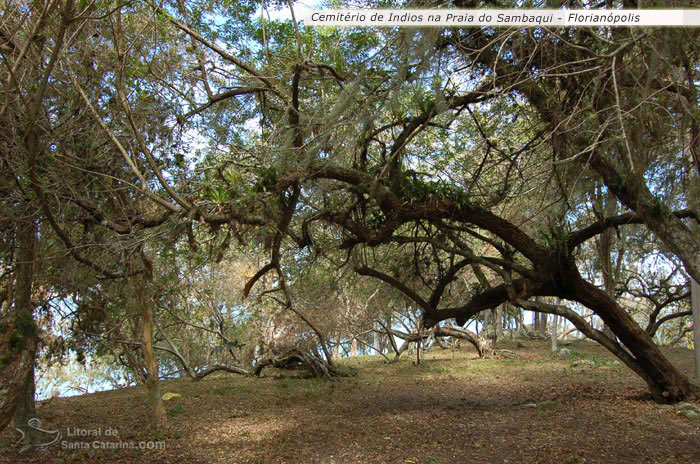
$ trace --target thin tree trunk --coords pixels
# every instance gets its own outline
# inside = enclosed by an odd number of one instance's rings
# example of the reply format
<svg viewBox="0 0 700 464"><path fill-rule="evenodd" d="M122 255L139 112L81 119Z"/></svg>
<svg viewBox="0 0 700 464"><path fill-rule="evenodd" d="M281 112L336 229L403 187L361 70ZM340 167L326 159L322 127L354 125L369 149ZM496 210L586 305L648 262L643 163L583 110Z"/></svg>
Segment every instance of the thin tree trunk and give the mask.
<svg viewBox="0 0 700 464"><path fill-rule="evenodd" d="M494 341L493 346L496 347L498 340L503 337L503 308L500 304L496 309L493 315L494 327Z"/></svg>
<svg viewBox="0 0 700 464"><path fill-rule="evenodd" d="M546 337L547 322L547 314L543 313L539 313L539 334L542 338ZM537 297L538 301L541 300L540 297Z"/></svg>
<svg viewBox="0 0 700 464"><path fill-rule="evenodd" d="M154 325L149 303L143 283L139 280L141 276L135 275L133 279L133 283L139 310L141 327L142 349L147 376L146 381L146 386L149 400L151 407L151 422L154 427L159 428L163 426L166 422L166 417L165 410L160 393L159 373L157 357L153 345L153 339ZM146 256L142 254L142 260L144 264L147 281L152 280L152 264Z"/></svg>
<svg viewBox="0 0 700 464"><path fill-rule="evenodd" d="M381 354L382 352L381 346L380 339L379 327L377 327L377 331L376 329L372 334L373 338L373 347L376 352Z"/></svg>
<svg viewBox="0 0 700 464"><path fill-rule="evenodd" d="M524 320L523 311L521 308L517 308L517 317L518 333L521 337L522 336L527 334L527 329Z"/></svg>
<svg viewBox="0 0 700 464"><path fill-rule="evenodd" d="M551 336L551 349L554 354L558 351L558 342L557 338L558 334L558 329L559 315L552 315Z"/></svg>
<svg viewBox="0 0 700 464"><path fill-rule="evenodd" d="M339 335L335 337L335 343L333 347L333 356L336 360L340 357L340 353L341 339Z"/></svg>
<svg viewBox="0 0 700 464"><path fill-rule="evenodd" d="M153 346L153 322L150 309L146 303L141 300L141 313L142 335L144 361L147 373L146 385L151 406L152 412L152 421L154 426L159 427L165 424L166 420L165 411L160 393L159 372L157 358Z"/></svg>
<svg viewBox="0 0 700 464"><path fill-rule="evenodd" d="M423 364L424 343L423 342L422 338L420 338L420 334L419 332L419 337L417 341L415 342L416 346L416 364L419 365Z"/></svg>

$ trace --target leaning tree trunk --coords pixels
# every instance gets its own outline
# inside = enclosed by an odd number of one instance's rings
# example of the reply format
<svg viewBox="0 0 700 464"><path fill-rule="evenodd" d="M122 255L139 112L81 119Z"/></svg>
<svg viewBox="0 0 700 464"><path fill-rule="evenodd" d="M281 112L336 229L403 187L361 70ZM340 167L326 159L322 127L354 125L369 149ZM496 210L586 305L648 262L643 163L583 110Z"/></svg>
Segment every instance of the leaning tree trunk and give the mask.
<svg viewBox="0 0 700 464"><path fill-rule="evenodd" d="M661 352L659 348L648 335L617 302L603 291L586 281L579 275L577 269L569 272L564 271L561 278L566 280L573 294L574 299L595 310L632 355L637 363L655 401L664 403L683 400L690 392L690 384L688 378L679 371Z"/></svg>
<svg viewBox="0 0 700 464"><path fill-rule="evenodd" d="M25 385L29 374L33 369L36 350L38 342L38 329L33 318L33 306L31 300L37 229L32 219L22 224L17 231L19 246L16 265L15 292L14 305L0 323L0 431L4 429L12 420L18 401L25 390Z"/></svg>
<svg viewBox="0 0 700 464"><path fill-rule="evenodd" d="M390 329L391 325L391 321L390 318L386 325L379 320L378 319L378 324L381 328L386 334L388 342L395 354L394 361L398 360L406 346L405 344L401 347L404 349L399 349L393 334L392 334Z"/></svg>

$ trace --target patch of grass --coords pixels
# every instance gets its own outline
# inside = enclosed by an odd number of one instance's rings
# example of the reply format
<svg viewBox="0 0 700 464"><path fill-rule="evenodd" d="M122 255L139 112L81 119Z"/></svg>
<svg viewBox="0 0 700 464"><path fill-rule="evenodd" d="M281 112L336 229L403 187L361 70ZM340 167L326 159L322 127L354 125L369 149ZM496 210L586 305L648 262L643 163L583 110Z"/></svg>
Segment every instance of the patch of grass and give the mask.
<svg viewBox="0 0 700 464"><path fill-rule="evenodd" d="M440 375L448 373L452 370L448 368L443 366L437 365L429 365L429 370L431 373Z"/></svg>
<svg viewBox="0 0 700 464"><path fill-rule="evenodd" d="M167 416L172 417L174 417L184 412L184 409L181 404L177 404L172 408L167 410L166 412Z"/></svg>
<svg viewBox="0 0 700 464"><path fill-rule="evenodd" d="M576 352L572 352L568 358L577 361L591 361L595 367L608 366L616 366L620 364L620 362L614 359L605 358L596 356L591 354L587 354Z"/></svg>
<svg viewBox="0 0 700 464"><path fill-rule="evenodd" d="M383 357L379 355L364 355L366 356L361 356L345 358L340 359L337 363L352 370L381 367L385 365L385 361Z"/></svg>
<svg viewBox="0 0 700 464"><path fill-rule="evenodd" d="M286 378L282 378L277 382L276 386L281 389L286 390L292 389L296 384L295 382L294 382L290 379Z"/></svg>
<svg viewBox="0 0 700 464"><path fill-rule="evenodd" d="M490 373L494 371L503 369L504 366L510 366L514 365L513 360L507 359L497 359L481 358L473 361L470 365L465 368L465 372L472 374Z"/></svg>

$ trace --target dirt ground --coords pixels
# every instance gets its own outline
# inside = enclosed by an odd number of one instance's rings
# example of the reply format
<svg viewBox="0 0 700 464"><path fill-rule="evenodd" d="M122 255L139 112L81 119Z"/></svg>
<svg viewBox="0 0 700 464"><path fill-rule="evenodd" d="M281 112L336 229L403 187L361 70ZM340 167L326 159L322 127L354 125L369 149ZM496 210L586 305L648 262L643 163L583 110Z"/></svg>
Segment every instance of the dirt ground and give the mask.
<svg viewBox="0 0 700 464"><path fill-rule="evenodd" d="M571 357L550 355L546 341L508 341L499 346L514 351L515 358L477 359L473 350L435 349L428 353L426 366L414 366L410 357L389 365L378 355L343 360L343 365L357 370L357 376L333 381L303 379L271 371L262 379L228 375L199 381L165 381L162 390L183 395L165 402L170 422L162 432L148 431L145 393L141 387L54 400L38 408L42 429L62 432L59 441L43 449L19 452L8 429L0 435L0 463L308 463L384 463L425 464L468 463L558 463L562 464L623 463L700 463L700 420L687 419L671 407L652 403L642 381L600 348L584 341L569 346ZM689 374L691 367L691 352L683 349L666 350L671 360ZM127 446L155 447L160 449L118 449Z"/></svg>

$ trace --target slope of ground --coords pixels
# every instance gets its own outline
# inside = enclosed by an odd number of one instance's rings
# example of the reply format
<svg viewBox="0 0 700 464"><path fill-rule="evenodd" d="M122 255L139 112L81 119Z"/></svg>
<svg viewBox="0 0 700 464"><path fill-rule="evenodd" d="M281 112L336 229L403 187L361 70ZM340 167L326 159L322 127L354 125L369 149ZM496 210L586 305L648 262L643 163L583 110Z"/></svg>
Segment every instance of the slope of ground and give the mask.
<svg viewBox="0 0 700 464"><path fill-rule="evenodd" d="M641 380L598 347L583 341L569 346L571 357L551 356L544 342L525 340L518 344L507 342L500 347L513 350L517 357L497 360L477 359L471 350L431 350L425 366L414 366L409 358L388 365L379 357L360 357L342 361L345 366L357 369L357 376L333 382L295 378L270 371L265 379L224 376L206 379L196 384L188 381L165 381L162 391L182 394L166 403L170 425L160 433L148 432L145 393L138 388L54 400L38 409L42 428L62 432L61 440L43 449L21 452L11 445L11 432L0 434L0 463L128 463L139 462L176 463L407 463L417 464L458 463L659 463L700 463L700 421L685 418L672 407L652 403ZM681 349L667 350L668 357L686 373L691 372L691 352ZM137 446L142 442L163 442L160 449L102 449L117 446ZM98 436L75 436L87 430Z"/></svg>

